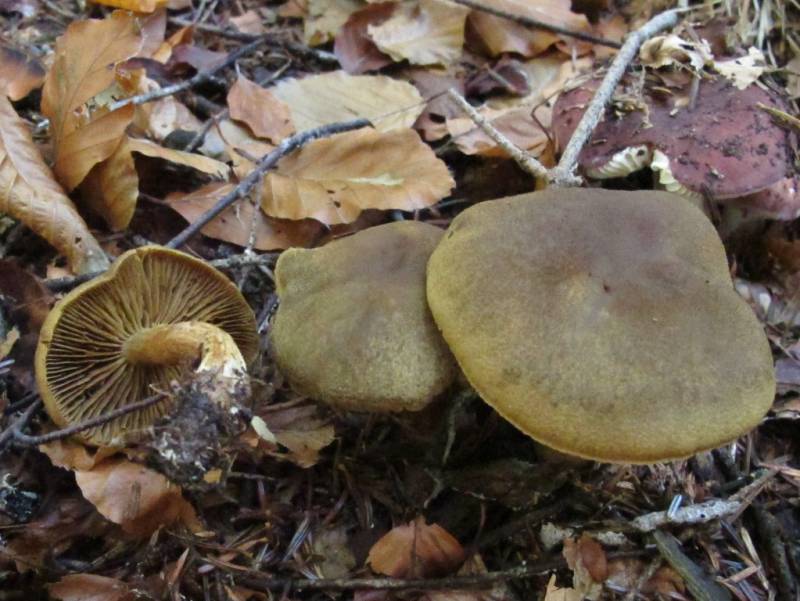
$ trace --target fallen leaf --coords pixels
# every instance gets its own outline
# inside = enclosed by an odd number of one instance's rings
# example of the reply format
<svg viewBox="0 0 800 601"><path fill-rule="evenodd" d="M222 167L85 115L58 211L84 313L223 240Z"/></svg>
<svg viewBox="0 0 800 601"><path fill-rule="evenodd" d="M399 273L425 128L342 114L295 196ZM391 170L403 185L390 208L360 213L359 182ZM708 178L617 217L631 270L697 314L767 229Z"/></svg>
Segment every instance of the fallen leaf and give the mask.
<svg viewBox="0 0 800 601"><path fill-rule="evenodd" d="M286 219L311 218L328 225L353 222L364 209L397 209L410 211L431 206L449 194L455 183L446 166L413 130L401 130L383 133L370 128L364 128L312 142L299 151L281 159L276 170L265 177L261 207L269 216Z"/></svg>
<svg viewBox="0 0 800 601"><path fill-rule="evenodd" d="M153 158L157 158L188 167L217 178L224 179L228 177L230 169L226 164L211 158L198 154L181 151L159 145L147 140L139 138L129 138L128 143L130 151Z"/></svg>
<svg viewBox="0 0 800 601"><path fill-rule="evenodd" d="M557 35L545 30L531 28L479 11L472 11L469 16L469 26L479 43L492 57L504 53L515 53L527 57L531 57L541 53L559 40ZM585 16L572 12L570 0L539 0L532 2L525 0L483 0L486 6L514 14L531 18L541 22L562 27L574 31L585 31L589 29L589 22Z"/></svg>
<svg viewBox="0 0 800 601"><path fill-rule="evenodd" d="M356 566L356 561L349 546L349 537L346 529L342 526L335 527L320 527L313 533L311 550L315 560L315 566L319 571L322 578L346 578Z"/></svg>
<svg viewBox="0 0 800 601"><path fill-rule="evenodd" d="M682 595L686 590L682 579L670 566L661 566L645 583L640 585L640 580L647 567L645 562L636 558L615 559L608 563L608 576L606 580L606 585L617 590L625 590L629 591L640 586L641 593L648 594L655 594L659 597L674 597L675 592Z"/></svg>
<svg viewBox="0 0 800 601"><path fill-rule="evenodd" d="M152 13L158 8L165 5L168 0L91 0L91 3L103 5L120 9L144 13Z"/></svg>
<svg viewBox="0 0 800 601"><path fill-rule="evenodd" d="M688 65L695 71L699 73L707 63L713 62L713 56L707 40L701 40L697 43L692 41L686 40L675 34L667 34L653 37L642 44L639 51L639 59L642 64L655 69L668 66L683 65Z"/></svg>
<svg viewBox="0 0 800 601"><path fill-rule="evenodd" d="M422 113L414 124L414 128L421 132L424 140L429 141L438 140L448 135L446 119L462 115L462 110L446 92L451 88L455 89L463 95L464 91L463 75L459 73L454 73L441 69L421 68L417 67L407 70L404 74L404 78L408 79L420 92L424 98L428 100Z"/></svg>
<svg viewBox="0 0 800 601"><path fill-rule="evenodd" d="M82 202L92 211L103 219L112 231L122 231L126 229L134 215L139 193L139 180L128 140L126 136L118 145L116 150L103 162L94 166L84 179L80 187Z"/></svg>
<svg viewBox="0 0 800 601"><path fill-rule="evenodd" d="M255 249L264 251L308 246L311 242L322 234L323 227L319 222L311 220L291 221L267 218L261 211L255 209ZM245 247L249 241L254 210L252 201L244 200L224 211L201 230L204 235L240 246ZM166 199L167 204L189 222L192 223L235 187L232 183L212 183L188 194L171 194Z"/></svg>
<svg viewBox="0 0 800 601"><path fill-rule="evenodd" d="M0 210L19 220L66 256L71 269L77 273L84 273L103 270L108 266L108 260L70 200L56 182L33 142L25 124L16 113L10 103L4 96L0 96L0 192Z"/></svg>
<svg viewBox="0 0 800 601"><path fill-rule="evenodd" d="M564 541L563 554L569 566L573 571L573 587L584 598L593 600L598 598L602 591L602 584L608 576L608 566L605 552L600 544L585 532L578 540L569 538Z"/></svg>
<svg viewBox="0 0 800 601"><path fill-rule="evenodd" d="M277 143L294 132L289 107L283 102L279 100L269 91L239 74L237 80L228 92L227 101L231 118L245 123L256 136Z"/></svg>
<svg viewBox="0 0 800 601"><path fill-rule="evenodd" d="M629 27L625 18L620 14L614 14L601 18L594 26L594 34L607 40L613 41L621 44L625 36L629 31ZM592 51L597 59L604 59L616 55L617 49L608 46L597 44L592 45Z"/></svg>
<svg viewBox="0 0 800 601"><path fill-rule="evenodd" d="M506 110L494 110L484 106L479 112L490 121L494 128L507 137L516 147L526 151L532 156L537 157L543 154L549 142L547 133L540 124L547 126L550 121L550 107L541 106L536 112L538 122L532 116L529 108L523 107ZM460 117L447 120L446 127L460 151L468 155L474 155L508 157L506 152L468 117Z"/></svg>
<svg viewBox="0 0 800 601"><path fill-rule="evenodd" d="M93 469L99 463L118 452L117 448L101 447L90 449L84 445L70 438L45 443L38 446L39 450L48 456L53 465L64 469L85 471Z"/></svg>
<svg viewBox="0 0 800 601"><path fill-rule="evenodd" d="M115 82L115 65L133 56L142 48L143 40L137 21L129 12L117 11L104 20L88 20L73 22L57 40L53 64L46 78L42 95L42 113L50 119L55 153L54 170L59 180L69 190L75 188L94 165L108 157L116 150L123 131L133 117L133 106L128 106L110 113L103 106L96 116L83 105Z"/></svg>
<svg viewBox="0 0 800 601"><path fill-rule="evenodd" d="M382 2L368 5L352 14L343 25L336 36L334 46L334 52L344 70L351 74L361 74L372 70L376 70L393 63L392 58L379 50L373 40L368 36L367 31L368 26L380 25L392 16L397 6L395 2Z"/></svg>
<svg viewBox="0 0 800 601"><path fill-rule="evenodd" d="M167 64L167 70L175 69L179 65L189 65L197 71L209 71L215 68L225 61L228 55L223 52L214 51L191 44L180 44L175 46Z"/></svg>
<svg viewBox="0 0 800 601"><path fill-rule="evenodd" d="M137 538L147 537L160 527L167 526L179 521L191 528L200 528L192 506L183 498L180 488L170 482L162 474L122 458L111 458L86 471L76 470L75 475L77 484L85 498L91 502L102 516L122 527L123 531Z"/></svg>
<svg viewBox="0 0 800 601"><path fill-rule="evenodd" d="M758 49L754 47L750 47L746 56L728 60L714 62L714 70L733 82L734 86L741 90L756 82L766 69L766 61L762 52Z"/></svg>
<svg viewBox="0 0 800 601"><path fill-rule="evenodd" d="M25 53L6 46L0 46L0 94L7 96L13 101L17 101L25 97L32 91L40 87L43 83L45 75L45 69L37 59L28 57Z"/></svg>
<svg viewBox="0 0 800 601"><path fill-rule="evenodd" d="M567 587L561 588L556 585L556 576L554 573L550 578L548 582L544 598L544 601L582 601L583 597L581 593L572 588Z"/></svg>
<svg viewBox="0 0 800 601"><path fill-rule="evenodd" d="M239 32L246 33L253 35L261 35L265 33L266 29L263 23L262 18L257 11L252 9L244 12L241 15L229 17L229 21Z"/></svg>
<svg viewBox="0 0 800 601"><path fill-rule="evenodd" d="M420 65L451 64L460 58L464 41L466 19L470 9L444 0L420 0L418 4L405 4L390 18L379 25L369 25L367 29L369 35L379 49L398 61L407 60L411 63Z"/></svg>
<svg viewBox="0 0 800 601"><path fill-rule="evenodd" d="M302 78L284 80L269 90L289 107L296 130L301 131L332 123L360 118L369 119L377 130L382 131L411 127L423 109L423 99L413 85L384 76L350 75L341 70Z"/></svg>
<svg viewBox="0 0 800 601"><path fill-rule="evenodd" d="M304 39L309 45L314 46L324 44L332 40L341 27L354 12L361 8L361 3L357 0L307 0L307 12L304 23Z"/></svg>
<svg viewBox="0 0 800 601"><path fill-rule="evenodd" d="M422 516L407 524L395 527L377 541L369 551L367 562L375 572L396 578L420 578L440 576L453 572L465 561L466 554L463 548L455 538L438 524L427 525Z"/></svg>
<svg viewBox="0 0 800 601"><path fill-rule="evenodd" d="M328 417L322 413L318 405L311 402L291 402L269 406L259 413L258 417L268 432L260 432L259 436L264 443L273 456L285 458L304 468L311 467L317 463L320 451L335 441L335 431ZM278 450L276 445L280 445L288 449L288 454ZM260 443L261 448L265 445Z"/></svg>
<svg viewBox="0 0 800 601"><path fill-rule="evenodd" d="M9 259L1 259L0 264L0 294L3 298L3 306L7 316L16 324L21 326L25 330L34 333L38 331L50 310L54 301L54 296L44 284L28 270L23 268L19 262Z"/></svg>
<svg viewBox="0 0 800 601"><path fill-rule="evenodd" d="M126 583L120 580L92 574L69 574L49 586L50 597L64 601L135 601L137 596Z"/></svg>

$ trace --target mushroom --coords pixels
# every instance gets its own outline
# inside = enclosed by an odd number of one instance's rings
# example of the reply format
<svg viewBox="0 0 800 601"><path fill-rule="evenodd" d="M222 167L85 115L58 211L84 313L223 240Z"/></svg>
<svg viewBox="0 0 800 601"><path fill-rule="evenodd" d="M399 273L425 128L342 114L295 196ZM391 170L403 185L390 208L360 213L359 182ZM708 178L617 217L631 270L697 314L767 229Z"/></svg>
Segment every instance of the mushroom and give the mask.
<svg viewBox="0 0 800 601"><path fill-rule="evenodd" d="M185 371L186 364L197 362L196 373L210 379L211 396L222 405L248 392L247 364L255 358L258 346L254 315L237 288L222 274L205 263L178 251L153 246L135 249L122 254L106 273L74 289L55 305L42 326L35 361L37 385L48 413L56 424L64 426L92 418L151 396L155 388L165 389ZM90 444L109 445L150 425L169 410L169 404L164 402L124 416L78 435Z"/></svg>
<svg viewBox="0 0 800 601"><path fill-rule="evenodd" d="M416 411L422 409L451 384L457 372L455 362L436 328L427 306L425 290L425 271L428 258L443 234L441 228L415 221L401 221L370 228L316 249L289 249L281 255L275 268L276 286L280 304L273 323L271 335L274 354L279 368L294 389L305 395L342 409L376 412Z"/></svg>
<svg viewBox="0 0 800 601"><path fill-rule="evenodd" d="M773 401L775 386L769 343L752 311L733 289L723 246L709 220L693 205L675 194L651 191L625 192L594 189L564 189L544 191L480 203L459 214L430 258L426 291L433 316L467 379L486 402L524 433L555 450L585 458L609 462L646 463L680 458L724 444L757 425Z"/></svg>
<svg viewBox="0 0 800 601"><path fill-rule="evenodd" d="M705 199L717 201L767 217L792 220L800 214L800 201L792 161L791 137L788 131L780 127L762 107L781 109L781 101L754 84L741 90L723 78L713 81L704 80L699 83L694 108L689 107L687 94L679 91L665 95L663 87L653 86L645 90L636 108L616 115L611 108L580 154L579 165L586 175L595 179L621 177L648 166L656 173L662 188L689 197L699 203ZM557 142L562 148L570 138L599 82L590 80L558 97L553 113L553 126Z"/></svg>

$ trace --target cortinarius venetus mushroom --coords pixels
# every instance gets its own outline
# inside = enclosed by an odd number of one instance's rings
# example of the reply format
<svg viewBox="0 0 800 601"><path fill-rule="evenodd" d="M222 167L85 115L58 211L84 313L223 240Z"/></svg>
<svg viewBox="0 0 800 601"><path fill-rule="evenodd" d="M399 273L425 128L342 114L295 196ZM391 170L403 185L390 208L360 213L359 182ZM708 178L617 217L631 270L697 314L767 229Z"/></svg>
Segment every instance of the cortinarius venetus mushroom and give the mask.
<svg viewBox="0 0 800 601"><path fill-rule="evenodd" d="M431 253L443 234L438 227L414 221L404 221L377 226L313 250L291 249L281 255L274 270L280 304L272 328L273 349L280 370L298 392L342 409L382 412L420 410L448 387L457 373L457 368L430 315L425 295L425 268Z"/></svg>
<svg viewBox="0 0 800 601"><path fill-rule="evenodd" d="M538 441L565 453L602 461L644 463L685 457L726 443L758 424L773 400L775 388L770 347L752 310L734 292L723 247L710 221L686 200L670 193L569 189L551 190L480 203L459 214L433 254L428 265L427 297L434 317L464 373L481 397L514 425Z"/></svg>
<svg viewBox="0 0 800 601"><path fill-rule="evenodd" d="M205 263L181 252L159 247L143 247L122 254L106 273L76 288L55 305L41 329L35 360L38 388L50 417L61 427L91 418L151 396L156 388L168 391L171 380L179 379L187 363L200 362L195 371L209 374L216 384L215 399L223 404L248 388L246 365L255 358L258 346L254 315L239 291L224 275ZM169 409L166 402L127 415L79 435L84 441L94 444L111 444L150 425Z"/></svg>
<svg viewBox="0 0 800 601"><path fill-rule="evenodd" d="M700 201L704 199L717 201L767 217L792 220L800 214L800 195L797 191L798 179L793 168L793 154L790 132L778 125L764 108L781 109L783 104L775 96L753 84L741 91L724 78L713 81L700 81L693 108L688 106L690 90L673 90L671 94L664 94L664 88L645 89L637 107L620 113L610 108L581 153L578 165L586 175L595 179L621 177L648 166L656 173L662 188ZM560 95L553 109L553 128L558 145L563 147L570 138L598 84L598 80L590 80Z"/></svg>

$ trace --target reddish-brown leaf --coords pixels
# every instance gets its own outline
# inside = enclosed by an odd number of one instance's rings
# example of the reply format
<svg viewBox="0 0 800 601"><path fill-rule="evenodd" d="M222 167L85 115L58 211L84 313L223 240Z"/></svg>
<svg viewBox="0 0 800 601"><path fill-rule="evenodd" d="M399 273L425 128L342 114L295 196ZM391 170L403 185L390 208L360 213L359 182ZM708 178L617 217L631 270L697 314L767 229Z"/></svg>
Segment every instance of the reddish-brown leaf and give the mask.
<svg viewBox="0 0 800 601"><path fill-rule="evenodd" d="M6 46L0 46L0 94L7 96L13 101L19 100L28 95L31 91L40 87L43 83L46 71L38 60L29 57L24 53Z"/></svg>
<svg viewBox="0 0 800 601"><path fill-rule="evenodd" d="M352 14L337 33L334 45L334 51L343 69L351 74L360 74L392 64L392 58L381 51L367 33L368 26L380 25L391 17L398 4L392 2L370 4Z"/></svg>
<svg viewBox="0 0 800 601"><path fill-rule="evenodd" d="M135 601L136 595L125 582L117 579L91 574L69 574L50 586L49 591L52 598L62 601Z"/></svg>
<svg viewBox="0 0 800 601"><path fill-rule="evenodd" d="M279 100L269 91L239 74L238 79L230 89L227 98L231 118L245 123L256 136L267 139L275 143L292 134L294 129L289 108L285 103Z"/></svg>

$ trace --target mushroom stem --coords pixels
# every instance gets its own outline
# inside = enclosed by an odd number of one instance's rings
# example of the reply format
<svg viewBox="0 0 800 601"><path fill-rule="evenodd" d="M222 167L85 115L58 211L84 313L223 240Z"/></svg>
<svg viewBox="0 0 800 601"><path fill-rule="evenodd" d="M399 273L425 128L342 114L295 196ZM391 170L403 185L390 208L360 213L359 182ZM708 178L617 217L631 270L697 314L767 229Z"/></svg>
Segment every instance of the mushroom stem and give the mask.
<svg viewBox="0 0 800 601"><path fill-rule="evenodd" d="M171 324L163 324L146 328L132 335L124 344L123 353L128 362L132 364L157 365L171 364L176 365L200 359L200 363L196 370L196 374L211 374L215 384L220 383L226 392L220 400L226 404L231 400L230 395L246 393L249 388L246 364L241 352L232 337L225 331L209 323L197 321L188 321Z"/></svg>

